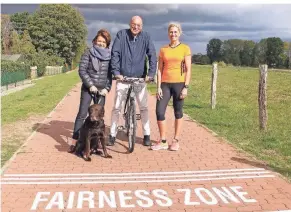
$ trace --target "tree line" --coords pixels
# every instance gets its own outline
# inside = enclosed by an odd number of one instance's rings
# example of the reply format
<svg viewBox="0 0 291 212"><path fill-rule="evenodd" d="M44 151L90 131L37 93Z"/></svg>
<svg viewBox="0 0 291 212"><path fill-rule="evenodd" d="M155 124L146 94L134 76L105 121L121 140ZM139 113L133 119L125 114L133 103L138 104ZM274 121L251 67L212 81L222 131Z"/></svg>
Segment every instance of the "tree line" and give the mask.
<svg viewBox="0 0 291 212"><path fill-rule="evenodd" d="M23 54L27 60L31 62L31 65L46 65L39 63L51 61L49 63L65 63L69 65L73 63L77 63L81 56L87 46L86 41L87 33L87 29L84 18L79 11L70 5L64 4L42 4L34 13L30 14L28 12L16 13L9 15L5 14L1 14L1 41L2 54ZM56 65L54 64L46 64L49 65Z"/></svg>
<svg viewBox="0 0 291 212"><path fill-rule="evenodd" d="M266 64L270 67L281 68L291 68L291 43L284 41L277 37L270 37L262 39L257 43L251 40L233 39L225 40L223 41L219 39L215 38L211 39L208 43L206 48L207 54L193 54L192 59L193 63L204 64L211 64L214 62L223 62L230 65L239 66L243 66L258 67L259 64Z"/></svg>

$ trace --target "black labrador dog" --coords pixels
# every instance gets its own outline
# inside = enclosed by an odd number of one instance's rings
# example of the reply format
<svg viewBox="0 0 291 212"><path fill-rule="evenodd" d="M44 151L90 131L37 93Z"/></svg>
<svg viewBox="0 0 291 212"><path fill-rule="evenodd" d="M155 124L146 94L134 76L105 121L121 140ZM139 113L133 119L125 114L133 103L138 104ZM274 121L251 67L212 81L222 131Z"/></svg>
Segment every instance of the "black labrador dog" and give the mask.
<svg viewBox="0 0 291 212"><path fill-rule="evenodd" d="M105 158L112 158L112 156L108 154L106 147L105 140L105 132L104 115L105 111L103 106L98 104L94 104L89 107L88 111L89 115L85 120L80 130L80 135L75 147L75 154L79 156L83 156L84 160L87 161L91 161L90 155L93 153L97 154L101 154L103 153L97 150L97 149L100 144L101 144Z"/></svg>

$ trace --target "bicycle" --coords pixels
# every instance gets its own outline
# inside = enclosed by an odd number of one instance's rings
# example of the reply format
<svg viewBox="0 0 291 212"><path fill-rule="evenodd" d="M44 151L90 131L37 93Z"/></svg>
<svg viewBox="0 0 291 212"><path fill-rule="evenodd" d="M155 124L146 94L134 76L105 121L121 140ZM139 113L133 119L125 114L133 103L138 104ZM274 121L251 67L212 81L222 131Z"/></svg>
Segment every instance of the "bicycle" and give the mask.
<svg viewBox="0 0 291 212"><path fill-rule="evenodd" d="M136 120L140 120L141 118L140 114L136 114L136 105L135 101L136 101L135 93L139 92L143 89L143 85L139 84L145 82L145 80L146 79L142 78L124 77L122 81L122 82L129 83L130 85L127 92L126 96L126 101L124 106L124 110L123 117L125 122L124 126L118 126L118 130L124 131L125 129L128 140L129 145L128 149L128 152L131 153L135 150L134 149L136 138L136 132L137 124Z"/></svg>

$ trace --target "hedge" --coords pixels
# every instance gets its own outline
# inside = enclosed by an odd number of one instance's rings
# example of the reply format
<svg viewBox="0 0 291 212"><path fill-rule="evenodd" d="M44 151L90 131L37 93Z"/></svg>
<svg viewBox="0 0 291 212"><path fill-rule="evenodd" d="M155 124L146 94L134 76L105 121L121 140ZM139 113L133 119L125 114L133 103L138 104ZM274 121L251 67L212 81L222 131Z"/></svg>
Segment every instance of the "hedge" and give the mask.
<svg viewBox="0 0 291 212"><path fill-rule="evenodd" d="M9 61L1 60L1 86L3 86L30 78L30 67L28 63L22 62Z"/></svg>

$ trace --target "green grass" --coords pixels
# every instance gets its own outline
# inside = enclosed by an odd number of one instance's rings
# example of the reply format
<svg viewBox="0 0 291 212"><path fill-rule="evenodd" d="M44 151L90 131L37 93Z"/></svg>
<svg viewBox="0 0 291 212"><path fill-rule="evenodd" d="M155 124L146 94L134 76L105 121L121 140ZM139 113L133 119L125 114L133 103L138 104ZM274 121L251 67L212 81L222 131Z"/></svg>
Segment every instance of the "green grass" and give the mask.
<svg viewBox="0 0 291 212"><path fill-rule="evenodd" d="M210 106L211 84L211 66L204 66L192 65L192 78L188 97L185 101L184 108L184 112L197 121L214 131L220 136L224 137L230 142L239 148L246 151L259 159L266 161L269 166L291 179L291 126L290 122L291 118L291 73L281 72L268 72L267 83L267 102L268 118L267 127L268 129L266 133L260 132L259 128L258 111L258 86L259 74L258 70L244 68L239 70L235 67L219 68L217 86L217 103L216 107L213 111ZM155 90L152 85L150 91Z"/></svg>
<svg viewBox="0 0 291 212"><path fill-rule="evenodd" d="M1 167L7 162L18 149L22 144L18 137L17 139L7 139L4 143L2 139L1 150Z"/></svg>
<svg viewBox="0 0 291 212"><path fill-rule="evenodd" d="M27 120L28 117L36 115L39 116L43 115L47 115L72 88L74 85L80 81L77 71L69 74L61 74L49 77L45 77L41 79L34 81L35 85L20 91L1 97L2 105L1 111L2 115L2 127L8 124L13 124L20 120ZM7 136L2 137L1 144L1 168L5 163L6 161L10 159L13 154L19 149L23 142L26 138L28 132L22 132L17 134L15 137ZM33 126L32 125L30 129L31 131Z"/></svg>
<svg viewBox="0 0 291 212"><path fill-rule="evenodd" d="M80 81L78 74L75 72L68 74L61 74L50 77L46 77L42 79L34 81L35 85L20 91L1 97L2 105L1 111L2 115L2 125L14 122L20 120L24 120L32 115L46 114L50 112L73 86Z"/></svg>

